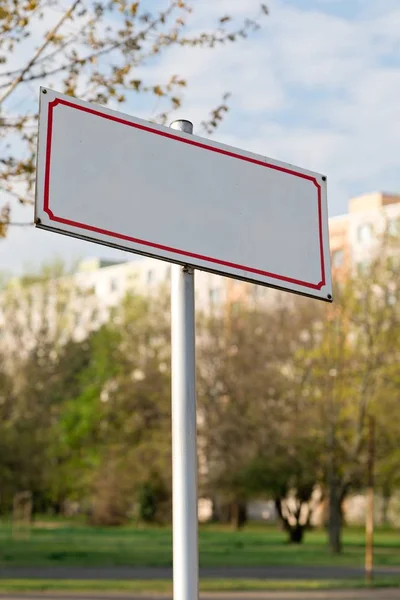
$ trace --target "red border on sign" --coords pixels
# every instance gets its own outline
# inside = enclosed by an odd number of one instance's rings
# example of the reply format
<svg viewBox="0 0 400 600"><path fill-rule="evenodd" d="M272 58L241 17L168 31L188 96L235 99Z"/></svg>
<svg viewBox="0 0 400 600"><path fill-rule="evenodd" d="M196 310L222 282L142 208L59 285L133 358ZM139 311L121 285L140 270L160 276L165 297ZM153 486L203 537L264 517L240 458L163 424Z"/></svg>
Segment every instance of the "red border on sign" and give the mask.
<svg viewBox="0 0 400 600"><path fill-rule="evenodd" d="M78 105L60 98L56 99L48 104L48 122L46 146L45 176L44 189L44 202L43 209L52 221L108 236L176 254L182 257L188 257L223 266L242 270L251 273L265 276L276 280L299 285L307 288L320 290L326 284L325 273L323 241L321 187L315 177L297 172L280 166L271 164L226 150L213 147L201 142L180 137L171 133L154 129L148 126L138 124L114 115L105 114L92 108ZM316 186L318 199L319 244L321 267L321 281L316 284L246 266L233 263L215 258L198 254L129 236L56 216L50 209L50 171L53 125L53 110L58 105L62 105L113 121L118 123L206 150L248 162L308 180Z"/></svg>

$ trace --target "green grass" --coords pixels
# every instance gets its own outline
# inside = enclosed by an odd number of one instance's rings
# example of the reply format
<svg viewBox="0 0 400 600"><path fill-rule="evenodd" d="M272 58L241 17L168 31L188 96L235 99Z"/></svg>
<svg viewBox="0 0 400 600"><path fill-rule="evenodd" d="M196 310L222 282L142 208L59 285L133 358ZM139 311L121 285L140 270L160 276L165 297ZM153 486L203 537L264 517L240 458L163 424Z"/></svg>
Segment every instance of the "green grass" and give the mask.
<svg viewBox="0 0 400 600"><path fill-rule="evenodd" d="M86 580L82 581L67 579L52 581L36 579L2 579L0 583L0 593L10 592L125 592L172 594L172 583L166 580L156 581L110 581ZM376 579L371 585L367 584L364 579L316 581L312 580L298 581L267 581L259 579L241 579L237 580L217 579L211 579L200 583L200 591L205 592L239 592L285 590L314 590L361 589L370 587L377 588L395 588L400 587L400 578L392 577L382 577Z"/></svg>
<svg viewBox="0 0 400 600"><path fill-rule="evenodd" d="M88 580L59 580L55 581L43 580L22 580L11 579L7 580L0 580L0 592L35 592L39 591L80 592L130 592L172 594L172 583L166 580L152 581L110 581ZM229 580L213 579L200 582L200 589L204 592L252 591L289 590L313 590L360 589L369 587L380 588L395 588L400 587L400 578L388 577L384 578L377 578L370 586L362 579L314 581L310 580L275 581L269 580Z"/></svg>
<svg viewBox="0 0 400 600"><path fill-rule="evenodd" d="M58 522L54 528L44 525L33 528L29 540L12 540L9 526L0 524L0 566L104 566L121 565L144 566L170 566L172 562L172 536L170 528L95 528ZM275 527L261 526L250 526L239 532L235 532L223 527L205 526L200 529L200 566L301 566L345 566L362 567L364 562L364 532L360 529L349 529L344 531L344 550L342 555L332 556L328 551L325 531L312 531L307 533L304 544L298 546L287 544L285 534ZM400 536L398 531L376 531L375 542L375 566L400 566Z"/></svg>

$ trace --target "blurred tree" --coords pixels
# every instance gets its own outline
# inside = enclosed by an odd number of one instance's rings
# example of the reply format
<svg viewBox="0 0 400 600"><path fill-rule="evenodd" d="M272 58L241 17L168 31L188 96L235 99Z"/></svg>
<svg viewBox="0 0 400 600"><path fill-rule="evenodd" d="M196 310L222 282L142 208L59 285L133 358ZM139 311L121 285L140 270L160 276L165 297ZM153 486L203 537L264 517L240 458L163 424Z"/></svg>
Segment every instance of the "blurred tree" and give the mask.
<svg viewBox="0 0 400 600"><path fill-rule="evenodd" d="M12 427L10 427L9 420L10 414L15 401L13 386L11 378L4 368L4 359L2 354L0 354L0 487L1 491L0 498L0 511L2 512L11 509L13 496L15 491L14 481L15 477L14 469L13 457L15 457L16 437Z"/></svg>
<svg viewBox="0 0 400 600"><path fill-rule="evenodd" d="M139 489L138 499L139 505L139 517L143 522L152 523L170 521L170 491L167 487L164 480L157 471L152 470L149 474L147 479Z"/></svg>
<svg viewBox="0 0 400 600"><path fill-rule="evenodd" d="M117 103L121 105L134 102L136 94L145 95L153 107L153 114L148 115L157 121L166 124L171 112L181 108L182 92L188 82L175 73L164 81L160 81L142 68L156 64L162 54L173 46L210 48L223 44L229 44L244 38L259 28L262 16L268 13L266 6L261 4L258 14L239 23L231 15L222 14L202 30L197 27L190 29L191 6L184 0L164 1L149 9L149 3L114 0L91 2L72 0L68 2L40 0L2 0L0 11L0 135L5 142L6 153L0 158L0 237L5 236L11 221L10 196L23 204L31 204L35 172L35 160L37 129L37 112L31 101L27 102L26 89L31 83L55 87L64 93L102 104ZM226 95L203 124L204 130L211 134L228 110ZM23 60L15 60L22 55Z"/></svg>
<svg viewBox="0 0 400 600"><path fill-rule="evenodd" d="M1 476L3 498L9 509L13 494L27 490L33 492L34 512L51 510L59 512L65 499L76 484L73 474L66 478L62 453L60 453L59 420L64 401L69 395L77 392L79 374L86 366L88 359L87 344L69 342L55 355L53 345L39 339L37 344L19 364L9 377L9 382L7 398L0 406L0 412L5 434L3 439L7 446L2 455L5 463L9 465L10 477ZM5 487L10 491L5 495Z"/></svg>
<svg viewBox="0 0 400 600"><path fill-rule="evenodd" d="M321 433L315 429L310 408L300 397L285 402L286 408L279 421L280 432L271 432L268 440L258 452L255 458L243 474L243 481L250 497L273 497L277 514L291 543L299 543L303 541L305 531L310 528L314 511L319 506L321 499L320 489L318 485L321 481Z"/></svg>
<svg viewBox="0 0 400 600"><path fill-rule="evenodd" d="M381 525L385 526L389 525L389 507L391 498L394 492L400 489L400 456L399 439L400 405L399 401L400 393L400 348L397 362L384 370L372 411L375 417L376 451L375 474L377 489L382 497Z"/></svg>
<svg viewBox="0 0 400 600"><path fill-rule="evenodd" d="M320 336L315 338L316 343L314 349L305 349L297 353L295 363L300 372L310 371L312 383L311 391L321 420L321 430L326 433L325 470L326 482L329 493L329 542L332 553L341 552L342 509L343 501L351 487L365 484L366 460L365 452L366 432L366 418L370 412L378 409L379 398L392 386L390 379L398 369L398 362L400 354L399 269L399 239L388 239L385 235L370 256L368 267L358 274L350 274L346 281L337 286L334 305L326 307L324 319L320 323Z"/></svg>
<svg viewBox="0 0 400 600"><path fill-rule="evenodd" d="M9 489L2 497L9 508L12 494L27 491L32 491L35 510L57 505L56 479L65 486L60 478L54 441L58 440L56 430L60 408L66 394L76 392L75 376L87 359L85 344L80 345L72 342L74 330L73 312L74 302L78 294L60 263L43 267L40 273L24 276L18 280L9 280L3 288L0 300L0 351L3 357L2 367L8 378L10 392L0 407L1 419L4 426L4 438L10 451L4 453L4 458L10 466L12 477L9 481L10 485L5 484L6 474L2 480L2 489ZM56 281L54 275L60 276Z"/></svg>
<svg viewBox="0 0 400 600"><path fill-rule="evenodd" d="M397 408L399 381L400 332L398 258L397 240L386 240L367 270L339 285L333 306L270 292L261 302L229 305L199 319L198 340L199 449L202 491L230 504L231 517L237 527L243 523L248 498L271 496L292 541L300 541L311 517L314 484L323 481L329 493L331 550L341 551L342 502L349 490L365 483L365 415L375 413L377 424L377 474L379 484L389 492L398 485ZM2 455L0 465L3 506L9 506L13 493L32 490L36 509L51 507L57 511L66 499L84 499L91 507L92 522L117 524L127 519L136 500L148 518L169 518L170 508L165 498L171 487L169 300L162 292L147 298L130 295L111 313L107 324L90 335L90 321L82 328L82 306L95 301L90 287L75 288L68 277L50 278L43 275L8 284L1 297L0 430ZM13 341L11 354L5 339Z"/></svg>
<svg viewBox="0 0 400 600"><path fill-rule="evenodd" d="M34 510L61 510L67 499L91 506L92 522L122 523L131 511L135 495L143 484L149 481L149 472L159 473L166 490L170 490L170 402L169 299L163 290L156 290L153 299L130 295L110 313L106 324L102 326L98 310L95 321L91 321L97 301L87 277L68 277L59 265L53 265L34 275L8 282L0 297L0 350L3 356L0 377L2 388L0 411L4 431L2 438L3 459L0 466L3 506L9 506L14 493L27 490L33 492ZM156 518L169 518L168 502L160 500Z"/></svg>
<svg viewBox="0 0 400 600"><path fill-rule="evenodd" d="M301 384L294 384L293 377L292 354L303 344L302 335L316 314L315 307L288 300L282 303L275 295L276 301L267 306L230 310L225 314L215 315L200 324L199 345L199 395L201 451L204 455L205 487L210 492L216 492L233 504L231 513L237 527L241 524L239 508L251 497L267 496L275 498L278 514L288 531L292 541L301 541L303 532L311 517L310 503L311 495L319 475L316 448L318 437ZM304 523L304 512L307 503L308 513Z"/></svg>
<svg viewBox="0 0 400 600"><path fill-rule="evenodd" d="M260 424L259 411L255 410L256 406L265 396L265 356L259 352L260 346L258 342L264 331L261 325L262 318L258 313L246 310L240 311L229 308L226 314L203 317L199 323L198 334L198 383L199 429L201 449L200 464L204 465L206 475L203 479L204 490L214 496L215 490L223 500L231 505L231 516L236 527L241 526L244 516L241 507L245 504L248 494L240 474L244 471L254 456L256 450L255 441Z"/></svg>
<svg viewBox="0 0 400 600"><path fill-rule="evenodd" d="M112 321L93 334L91 342L91 361L83 375L81 394L71 398L65 405L61 417L61 424L66 451L71 454L71 470L86 486L86 494L91 496L91 520L96 523L109 524L121 523L127 519L134 504L135 495L149 479L149 471L162 473L162 479L166 489L170 490L170 384L168 311L162 298L145 299L137 296L128 296L120 308L115 311Z"/></svg>

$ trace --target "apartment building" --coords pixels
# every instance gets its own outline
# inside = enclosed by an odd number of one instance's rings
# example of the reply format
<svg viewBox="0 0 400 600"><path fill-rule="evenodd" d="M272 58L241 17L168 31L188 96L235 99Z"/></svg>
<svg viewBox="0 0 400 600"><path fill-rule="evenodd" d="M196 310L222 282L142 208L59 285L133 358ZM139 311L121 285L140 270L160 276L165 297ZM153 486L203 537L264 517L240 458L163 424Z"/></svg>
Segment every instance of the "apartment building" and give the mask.
<svg viewBox="0 0 400 600"><path fill-rule="evenodd" d="M48 334L55 333L57 326L77 339L83 339L88 332L106 322L113 307L117 306L128 291L151 296L164 286L169 289L171 264L150 258L139 258L121 263L96 259L82 260L73 275L50 283L45 294L42 286L33 284L27 289L21 280L16 279L9 284L8 289L0 295L0 341L10 348L14 345L16 351L20 352L22 347L28 349L33 345L44 320L48 321L47 326ZM377 192L350 199L348 213L330 219L329 225L333 278L343 278L352 269L363 270L382 234L386 231L393 235L400 234L400 195ZM197 310L209 313L242 304L253 306L258 303L274 303L282 298L281 293L275 290L197 270L195 281L196 306ZM14 298L14 304L7 309L5 299ZM55 315L65 312L61 325L57 321Z"/></svg>
<svg viewBox="0 0 400 600"><path fill-rule="evenodd" d="M97 298L102 305L109 307L116 305L128 292L134 292L146 295L151 295L164 286L169 287L171 272L171 264L166 262L150 258L139 258L125 263L113 263L96 259L83 260L78 266L75 276L77 283L84 282L91 286ZM215 274L196 271L196 306L201 310L210 310L225 303L227 288L225 284L225 279Z"/></svg>
<svg viewBox="0 0 400 600"><path fill-rule="evenodd" d="M357 197L350 200L348 213L331 219L329 223L332 269L333 277L342 278L352 269L356 269L361 272L366 267L382 237L386 233L393 236L400 236L400 196L381 192L376 192Z"/></svg>
<svg viewBox="0 0 400 600"><path fill-rule="evenodd" d="M38 339L45 340L58 339L61 343L71 337L78 341L84 339L89 332L97 329L108 320L114 308L118 306L127 293L139 294L150 297L164 290L168 293L171 270L171 264L146 257L121 263L96 259L82 260L73 274L38 282L17 278L10 281L7 286L0 294L0 347L4 349L9 361L13 363L13 356L27 354L35 345ZM196 308L209 313L222 307L227 303L225 279L217 275L198 271L196 275Z"/></svg>

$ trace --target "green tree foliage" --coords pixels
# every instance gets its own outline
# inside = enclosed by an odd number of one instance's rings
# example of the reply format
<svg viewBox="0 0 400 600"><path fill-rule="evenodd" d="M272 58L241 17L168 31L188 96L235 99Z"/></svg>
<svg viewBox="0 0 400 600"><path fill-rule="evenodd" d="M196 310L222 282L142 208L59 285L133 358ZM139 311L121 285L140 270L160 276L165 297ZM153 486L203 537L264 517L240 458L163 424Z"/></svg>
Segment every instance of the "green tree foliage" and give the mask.
<svg viewBox="0 0 400 600"><path fill-rule="evenodd" d="M69 314L72 306L71 299L77 295L71 281L63 273L62 265L56 264L52 268L44 267L40 273L22 277L19 281L11 280L3 287L0 303L2 368L8 382L6 388L8 390L0 407L1 416L9 451L3 454L3 461L9 461L9 468L13 471L12 484L3 488L2 507L10 507L13 494L28 490L33 492L35 507L57 503L57 480L62 481L58 476L58 457L53 443L58 437L54 430L57 426L59 410L64 400L64 394L69 390L76 392L76 374L87 360L86 343L72 344ZM62 275L56 282L53 278L53 274Z"/></svg>
<svg viewBox="0 0 400 600"><path fill-rule="evenodd" d="M2 511L10 509L11 503L9 502L13 495L15 483L15 474L13 460L15 453L16 437L11 423L9 423L9 416L11 412L15 398L14 399L12 380L4 369L4 363L3 356L0 356L0 367L0 480L1 484L0 509Z"/></svg>
<svg viewBox="0 0 400 600"><path fill-rule="evenodd" d="M393 494L400 489L400 454L399 437L400 407L399 399L400 391L400 374L389 371L385 377L385 384L377 393L373 412L375 419L376 438L375 449L375 481L382 498L381 524L387 526L389 521L388 517L390 501Z"/></svg>
<svg viewBox="0 0 400 600"><path fill-rule="evenodd" d="M61 418L61 426L66 453L71 452L72 460L70 464L71 473L79 474L78 479L84 483L84 492L91 498L92 522L107 524L117 524L127 519L133 508L136 490L148 480L148 470L163 473L163 485L170 490L170 394L169 335L167 314L162 300L129 296L115 313L113 321L100 329L91 338L90 362L82 375L80 393L65 403Z"/></svg>
<svg viewBox="0 0 400 600"><path fill-rule="evenodd" d="M199 316L197 341L199 453L201 493L226 506L236 526L243 524L246 504L252 498L272 498L291 542L301 541L313 515L316 489L322 489L329 503L329 539L332 552L341 551L342 504L350 490L362 490L366 483L366 444L368 416L374 415L376 423L376 481L387 501L400 484L398 440L400 332L398 250L396 240L385 240L366 272L352 276L338 286L333 306L267 291L258 301L215 307L213 313ZM161 290L146 298L132 293L110 312L105 324L86 322L85 336L81 333L82 307L95 307L95 294L78 279L33 277L17 284L9 281L1 294L0 381L0 460L1 510L9 510L15 493L32 491L35 510L61 510L67 500L77 501L93 523L118 524L135 515L147 521L159 522L170 518L171 478L169 297Z"/></svg>
<svg viewBox="0 0 400 600"><path fill-rule="evenodd" d="M377 481L388 498L398 482L398 420L393 418L399 391L400 329L398 239L383 237L371 252L367 270L351 275L336 288L334 305L317 304L313 301L286 298L267 309L242 311L212 318L206 325L202 336L199 371L201 418L201 430L205 438L203 452L208 455L204 484L231 502L242 503L252 497L263 495L274 498L278 514L293 541L300 541L312 515L315 486L321 486L329 503L329 541L332 552L341 552L342 510L343 502L350 490L363 489L366 483L366 443L368 414L375 414L377 422Z"/></svg>
<svg viewBox="0 0 400 600"><path fill-rule="evenodd" d="M366 484L366 450L367 418L369 414L381 414L382 405L390 407L390 398L399 392L398 370L400 351L399 270L398 258L400 254L397 240L384 238L371 256L368 266L363 272L349 277L341 284L337 286L334 305L328 306L320 324L320 335L315 338L315 347L302 350L295 357L295 364L300 373L309 372L311 385L308 393L314 398L314 409L320 417L319 429L325 433L324 472L329 495L329 521L328 528L331 551L336 553L341 551L342 507L343 501L350 490ZM379 442L381 457L380 468L390 464L390 442ZM383 439L386 435L384 427L380 426ZM381 416L378 421L383 424L386 418Z"/></svg>
<svg viewBox="0 0 400 600"><path fill-rule="evenodd" d="M44 343L39 343L21 363L18 373L9 378L4 393L6 394L0 406L2 426L4 430L3 442L7 445L6 451L2 453L2 461L12 476L8 478L9 484L2 487L2 500L3 508L10 508L13 494L27 490L33 492L34 508L38 510L58 505L67 486L67 482L63 480L60 470L60 457L58 451L58 422L60 409L64 400L64 394L76 389L75 377L88 358L83 345L75 346L67 345L60 360L51 358L52 347Z"/></svg>
<svg viewBox="0 0 400 600"><path fill-rule="evenodd" d="M170 497L170 489L168 489L163 479L158 472L153 470L149 474L148 478L139 489L138 499L139 507L139 517L143 522L152 523L170 521L170 512L171 508Z"/></svg>
<svg viewBox="0 0 400 600"><path fill-rule="evenodd" d="M64 276L56 280L34 277L23 283L14 284L2 295L2 351L7 360L2 360L0 413L3 433L0 466L3 508L9 511L14 493L32 491L35 510L61 510L67 500L76 501L90 514L93 522L111 524L123 523L132 512L138 491L149 479L149 472L154 473L151 483L156 483L157 475L166 491L170 490L170 369L168 299L163 292L150 299L129 295L110 316L107 323L91 333L91 323L86 321L84 337L74 317L70 319L70 313L83 313L86 305L95 303L92 294L79 294ZM39 299L38 319L33 327L29 327L32 310L31 298ZM167 518L169 514L168 506L160 500L156 519ZM58 292L72 293L59 304ZM16 306L21 313L21 321L16 324Z"/></svg>
<svg viewBox="0 0 400 600"><path fill-rule="evenodd" d="M252 497L274 498L281 519L292 541L301 541L303 532L310 522L312 493L319 476L317 456L321 437L316 430L308 399L302 396L301 385L294 386L292 359L294 351L303 345L302 334L315 316L315 310L311 312L306 304L286 302L278 307L275 302L269 309L265 307L245 308L214 316L204 321L199 351L200 433L207 466L203 484L210 494L218 494L233 505L232 514L238 519L240 513L236 508Z"/></svg>

